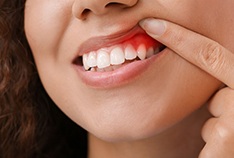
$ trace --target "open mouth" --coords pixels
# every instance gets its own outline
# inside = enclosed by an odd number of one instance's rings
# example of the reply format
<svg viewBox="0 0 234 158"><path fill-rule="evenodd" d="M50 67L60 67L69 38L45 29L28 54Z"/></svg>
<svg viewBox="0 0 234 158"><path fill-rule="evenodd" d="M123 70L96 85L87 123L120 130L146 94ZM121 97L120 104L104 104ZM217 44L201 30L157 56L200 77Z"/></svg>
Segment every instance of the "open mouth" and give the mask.
<svg viewBox="0 0 234 158"><path fill-rule="evenodd" d="M156 66L162 59L166 54L166 47L162 44L151 37L138 25L130 30L122 31L118 33L108 36L94 37L89 39L81 44L77 54L72 62L73 65L79 77L85 84L95 88L111 88L129 83L133 81L144 74L152 72L146 70L152 65Z"/></svg>
<svg viewBox="0 0 234 158"><path fill-rule="evenodd" d="M157 54L166 48L165 47L165 46L157 41L156 41L146 34L147 33L140 33L135 35L129 39L127 39L119 43L117 43L108 47L103 47L99 49L87 52L81 56L77 57L74 63L79 66L82 66L85 71L100 72L108 72L113 71L127 64L137 61L141 60L145 60Z"/></svg>

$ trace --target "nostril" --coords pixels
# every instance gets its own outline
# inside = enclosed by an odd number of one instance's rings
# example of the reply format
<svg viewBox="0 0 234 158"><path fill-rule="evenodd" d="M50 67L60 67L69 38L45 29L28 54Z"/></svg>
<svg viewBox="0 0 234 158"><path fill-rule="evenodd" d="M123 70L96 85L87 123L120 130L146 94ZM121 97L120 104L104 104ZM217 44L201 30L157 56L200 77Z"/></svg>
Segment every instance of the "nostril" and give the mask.
<svg viewBox="0 0 234 158"><path fill-rule="evenodd" d="M91 10L89 9L84 9L81 14L81 17L87 17L87 16Z"/></svg>
<svg viewBox="0 0 234 158"><path fill-rule="evenodd" d="M115 2L111 2L109 3L104 7L106 8L114 6L123 6L124 4L119 3Z"/></svg>
<svg viewBox="0 0 234 158"><path fill-rule="evenodd" d="M82 1L75 1L74 5L72 7L74 16L79 19L81 20L85 20L89 15L90 14L101 15L102 15L114 12L113 11L113 9L116 10L122 9L131 8L137 4L138 2L138 0L117 0L113 1L109 0L99 0L101 1L95 0L86 0Z"/></svg>
<svg viewBox="0 0 234 158"><path fill-rule="evenodd" d="M134 6L138 3L138 0L128 0L127 2L124 0L117 0L115 1L113 3L113 1L106 4L105 7L106 8L112 6L124 8L130 8Z"/></svg>

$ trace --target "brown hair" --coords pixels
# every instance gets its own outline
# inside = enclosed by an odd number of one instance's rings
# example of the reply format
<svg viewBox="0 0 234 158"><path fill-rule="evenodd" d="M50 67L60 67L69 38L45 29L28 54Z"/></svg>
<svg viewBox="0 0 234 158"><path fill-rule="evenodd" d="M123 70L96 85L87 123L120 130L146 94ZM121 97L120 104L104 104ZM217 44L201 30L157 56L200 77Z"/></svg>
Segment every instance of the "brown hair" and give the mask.
<svg viewBox="0 0 234 158"><path fill-rule="evenodd" d="M28 158L45 157L49 158L70 157L86 157L86 132L74 123L60 111L46 93L39 79L30 48L27 42L24 31L24 8L25 0L1 0L0 3L0 158Z"/></svg>

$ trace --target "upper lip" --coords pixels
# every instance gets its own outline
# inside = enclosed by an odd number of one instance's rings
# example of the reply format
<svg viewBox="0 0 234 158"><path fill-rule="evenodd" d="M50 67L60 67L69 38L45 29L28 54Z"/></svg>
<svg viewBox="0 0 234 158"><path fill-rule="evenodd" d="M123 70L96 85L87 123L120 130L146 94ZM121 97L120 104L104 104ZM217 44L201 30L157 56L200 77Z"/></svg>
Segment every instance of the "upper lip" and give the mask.
<svg viewBox="0 0 234 158"><path fill-rule="evenodd" d="M112 46L113 45L118 44L127 40L131 38L137 34L142 33L145 31L138 25L137 25L133 27L132 28L119 31L111 35L107 36L102 36L94 37L90 38L81 44L78 51L78 56L82 56L82 55L91 51L94 51L104 47Z"/></svg>

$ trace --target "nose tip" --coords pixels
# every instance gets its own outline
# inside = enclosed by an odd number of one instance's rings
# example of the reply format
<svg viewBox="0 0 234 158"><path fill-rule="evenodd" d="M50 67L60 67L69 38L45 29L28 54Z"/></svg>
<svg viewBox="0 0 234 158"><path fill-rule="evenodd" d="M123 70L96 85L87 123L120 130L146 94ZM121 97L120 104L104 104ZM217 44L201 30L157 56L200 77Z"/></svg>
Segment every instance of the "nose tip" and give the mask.
<svg viewBox="0 0 234 158"><path fill-rule="evenodd" d="M121 9L130 8L137 4L138 0L75 0L74 4L73 5L73 13L75 17L81 20L83 20L87 18L88 14L89 14L102 15L106 14L112 11L112 9L117 8Z"/></svg>

